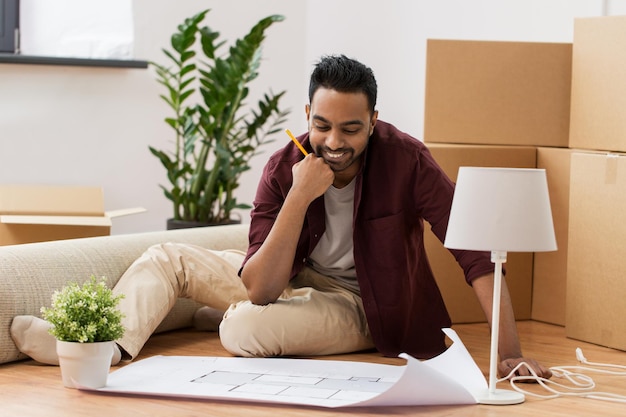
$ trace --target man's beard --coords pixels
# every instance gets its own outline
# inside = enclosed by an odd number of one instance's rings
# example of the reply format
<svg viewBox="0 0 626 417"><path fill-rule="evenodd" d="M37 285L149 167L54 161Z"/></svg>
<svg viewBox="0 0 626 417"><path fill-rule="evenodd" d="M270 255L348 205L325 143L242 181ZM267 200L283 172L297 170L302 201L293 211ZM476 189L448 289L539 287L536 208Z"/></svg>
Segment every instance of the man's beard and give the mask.
<svg viewBox="0 0 626 417"><path fill-rule="evenodd" d="M334 172L340 172L350 167L358 158L354 158L355 151L351 148L344 148L336 151L332 151L324 147L320 146L315 149L315 155L324 159L324 160ZM343 154L338 158L333 158L327 154Z"/></svg>

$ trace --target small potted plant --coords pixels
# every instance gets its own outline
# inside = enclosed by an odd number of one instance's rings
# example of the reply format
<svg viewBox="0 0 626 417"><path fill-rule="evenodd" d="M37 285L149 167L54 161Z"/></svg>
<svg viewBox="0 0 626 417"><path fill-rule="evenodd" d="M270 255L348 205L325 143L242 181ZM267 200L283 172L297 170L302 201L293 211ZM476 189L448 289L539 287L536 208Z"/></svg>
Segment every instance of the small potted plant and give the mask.
<svg viewBox="0 0 626 417"><path fill-rule="evenodd" d="M122 295L114 295L112 291L106 284L106 278L97 279L93 274L82 286L74 282L53 293L51 307L41 307L43 318L53 325L49 331L57 340L57 349L64 387L73 388L83 386L89 388L99 388L105 386L111 363L115 340L123 336L125 329L121 322L123 315L117 307Z"/></svg>

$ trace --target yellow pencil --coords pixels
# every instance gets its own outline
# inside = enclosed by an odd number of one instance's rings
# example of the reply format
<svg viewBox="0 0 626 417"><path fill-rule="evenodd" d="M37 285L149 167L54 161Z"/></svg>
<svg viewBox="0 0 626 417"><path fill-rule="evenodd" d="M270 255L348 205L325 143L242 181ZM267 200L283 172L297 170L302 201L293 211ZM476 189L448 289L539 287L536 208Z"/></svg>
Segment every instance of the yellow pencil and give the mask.
<svg viewBox="0 0 626 417"><path fill-rule="evenodd" d="M285 130L287 134L300 150L306 157L308 155L308 153L291 132L289 129L287 129Z"/></svg>

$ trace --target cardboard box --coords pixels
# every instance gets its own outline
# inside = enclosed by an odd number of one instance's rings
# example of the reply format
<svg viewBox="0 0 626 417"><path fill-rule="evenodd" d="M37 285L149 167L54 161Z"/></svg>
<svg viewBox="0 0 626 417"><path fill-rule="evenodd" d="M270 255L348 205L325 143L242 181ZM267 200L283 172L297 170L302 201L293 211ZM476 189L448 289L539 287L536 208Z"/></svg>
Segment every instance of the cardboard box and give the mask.
<svg viewBox="0 0 626 417"><path fill-rule="evenodd" d="M103 192L101 188L97 187L42 186L26 185L0 185L0 245L8 245L106 235L110 235L111 219L119 216L144 212L144 208L134 208L105 212Z"/></svg>
<svg viewBox="0 0 626 417"><path fill-rule="evenodd" d="M626 118L623 113L626 106L626 35L626 16L612 16L593 18L575 19L572 70L572 84L570 138L570 147L577 148L626 152Z"/></svg>
<svg viewBox="0 0 626 417"><path fill-rule="evenodd" d="M566 321L566 297L568 241L569 205L570 173L570 161L573 150L565 148L549 148L539 147L537 151L537 167L546 170L554 228L558 249L552 252L538 252L534 254L532 309L531 319L564 326Z"/></svg>
<svg viewBox="0 0 626 417"><path fill-rule="evenodd" d="M458 323L485 322L486 318L473 290L465 281L462 270L452 255L426 226L425 237L425 245L431 266L453 322ZM536 168L536 148L532 147L437 144L429 143L428 146L434 158L450 178L455 182L459 166ZM514 311L517 319L530 319L531 309L533 253L508 253L506 266L507 274L505 278L511 294Z"/></svg>
<svg viewBox="0 0 626 417"><path fill-rule="evenodd" d="M567 43L501 42L485 41L427 40L424 142L519 145L568 147L569 133L572 45Z"/></svg>
<svg viewBox="0 0 626 417"><path fill-rule="evenodd" d="M626 155L574 152L571 161L571 169L567 280L566 315L566 336L573 338L626 351L626 280L623 275L626 270L626 197Z"/></svg>

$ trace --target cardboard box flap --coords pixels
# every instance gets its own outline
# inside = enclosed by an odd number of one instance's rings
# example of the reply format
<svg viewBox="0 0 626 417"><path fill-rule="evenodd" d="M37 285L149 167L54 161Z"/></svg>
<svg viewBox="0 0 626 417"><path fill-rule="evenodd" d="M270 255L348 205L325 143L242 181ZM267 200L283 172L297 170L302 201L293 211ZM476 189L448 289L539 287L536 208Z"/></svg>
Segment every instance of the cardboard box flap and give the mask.
<svg viewBox="0 0 626 417"><path fill-rule="evenodd" d="M112 218L130 215L135 214L142 213L147 211L148 210L142 207L136 207L134 208L130 208L114 210L105 212L105 216Z"/></svg>
<svg viewBox="0 0 626 417"><path fill-rule="evenodd" d="M0 223L8 224L51 225L80 226L111 226L111 218L104 216L78 216L34 215L0 215Z"/></svg>
<svg viewBox="0 0 626 417"><path fill-rule="evenodd" d="M11 224L27 224L50 225L83 226L111 226L111 218L140 213L147 210L138 206L137 208L132 208L109 211L100 216L73 216L51 215L0 215L0 223Z"/></svg>
<svg viewBox="0 0 626 417"><path fill-rule="evenodd" d="M102 187L50 186L24 185L0 185L0 214L7 215L35 215L50 216L54 215L69 216L104 216L104 199Z"/></svg>

